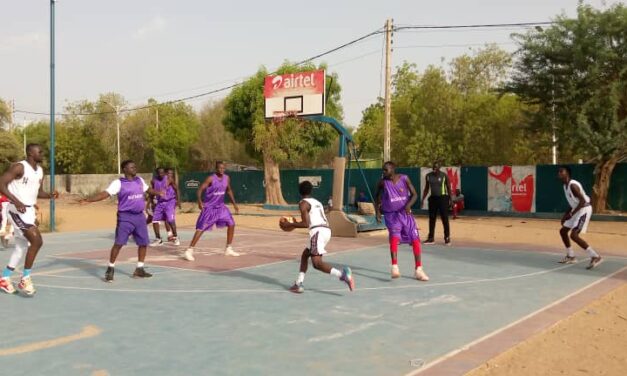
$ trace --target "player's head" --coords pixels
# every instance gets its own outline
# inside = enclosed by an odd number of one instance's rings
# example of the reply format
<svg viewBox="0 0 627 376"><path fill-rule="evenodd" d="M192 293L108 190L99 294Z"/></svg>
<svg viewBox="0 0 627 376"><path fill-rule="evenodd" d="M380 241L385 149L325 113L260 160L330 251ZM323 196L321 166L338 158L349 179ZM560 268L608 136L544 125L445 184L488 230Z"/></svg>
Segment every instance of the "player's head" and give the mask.
<svg viewBox="0 0 627 376"><path fill-rule="evenodd" d="M160 180L162 180L166 175L165 169L162 167L160 167L156 169L155 172L156 177Z"/></svg>
<svg viewBox="0 0 627 376"><path fill-rule="evenodd" d="M222 161L216 161L215 168L216 173L220 176L224 174L225 170L225 163Z"/></svg>
<svg viewBox="0 0 627 376"><path fill-rule="evenodd" d="M440 170L440 162L438 161L434 161L432 166L432 170L435 172L439 172Z"/></svg>
<svg viewBox="0 0 627 376"><path fill-rule="evenodd" d="M26 146L26 155L28 159L32 159L37 163L41 163L43 160L43 151L40 145L35 143L31 143Z"/></svg>
<svg viewBox="0 0 627 376"><path fill-rule="evenodd" d="M391 161L388 161L384 163L383 168L383 176L388 179L395 175L395 171L396 165L395 163Z"/></svg>
<svg viewBox="0 0 627 376"><path fill-rule="evenodd" d="M306 180L306 181L301 182L299 185L299 194L303 197L307 197L311 195L313 188L313 186L311 182Z"/></svg>
<svg viewBox="0 0 627 376"><path fill-rule="evenodd" d="M121 163L121 167L125 175L135 176L137 172L137 169L134 161L129 159L130 160L125 160Z"/></svg>
<svg viewBox="0 0 627 376"><path fill-rule="evenodd" d="M561 180L565 182L569 180L571 177L572 172L570 167L568 166L563 165L558 168L558 176L560 179Z"/></svg>
<svg viewBox="0 0 627 376"><path fill-rule="evenodd" d="M174 169L170 168L166 168L165 171L165 173L168 177L173 178L174 178Z"/></svg>

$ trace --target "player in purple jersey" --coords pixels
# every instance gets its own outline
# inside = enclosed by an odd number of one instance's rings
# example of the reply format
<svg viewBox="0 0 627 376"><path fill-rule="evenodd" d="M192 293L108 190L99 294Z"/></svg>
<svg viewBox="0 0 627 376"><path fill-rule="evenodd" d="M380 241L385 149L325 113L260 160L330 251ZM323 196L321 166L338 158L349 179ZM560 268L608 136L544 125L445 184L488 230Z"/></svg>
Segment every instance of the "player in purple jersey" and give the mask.
<svg viewBox="0 0 627 376"><path fill-rule="evenodd" d="M114 180L107 189L89 198L79 201L83 204L100 201L114 195L118 196L117 220L114 244L111 249L109 263L105 275L105 282L113 282L115 262L122 247L127 244L129 238L132 234L138 247L138 261L137 266L133 274L133 278L147 278L153 276L144 270L144 262L149 241L146 219L144 212L146 203L145 198L146 194L162 196L165 192L158 192L149 187L142 178L137 176L137 169L135 163L131 160L125 160L121 164L124 173L124 177Z"/></svg>
<svg viewBox="0 0 627 376"><path fill-rule="evenodd" d="M375 210L377 221L381 222L381 214L383 214L389 234L390 252L392 265L391 278L400 278L400 273L397 262L398 244L403 243L412 245L415 261L415 278L421 281L428 281L429 279L422 267L420 238L415 220L410 209L418 198L417 192L407 175L397 174L395 170L396 166L393 162L389 161L383 165L383 177L379 182L377 186Z"/></svg>
<svg viewBox="0 0 627 376"><path fill-rule="evenodd" d="M196 231L190 244L184 254L184 258L189 261L194 261L194 248L204 232L211 230L214 225L219 228L222 227L227 227L227 240L224 254L227 256L239 256L239 254L233 250L231 245L233 240L235 223L231 213L224 203L224 195L228 195L234 207L236 213L240 212L235 200L230 184L230 180L229 176L225 174L225 164L219 160L216 164L216 172L208 177L199 188L197 192L197 198L198 206L201 212L196 224Z"/></svg>
<svg viewBox="0 0 627 376"><path fill-rule="evenodd" d="M160 222L163 221L168 232L168 240L173 242L177 246L181 244L177 236L175 220L176 206L178 199L178 189L175 185L172 172L172 176L167 172L172 169L157 168L156 173L156 177L151 180L151 187L156 191L162 191L166 194L162 197L151 197L150 201L157 200L152 212L152 221L156 239L151 245L158 246L163 244L160 233Z"/></svg>

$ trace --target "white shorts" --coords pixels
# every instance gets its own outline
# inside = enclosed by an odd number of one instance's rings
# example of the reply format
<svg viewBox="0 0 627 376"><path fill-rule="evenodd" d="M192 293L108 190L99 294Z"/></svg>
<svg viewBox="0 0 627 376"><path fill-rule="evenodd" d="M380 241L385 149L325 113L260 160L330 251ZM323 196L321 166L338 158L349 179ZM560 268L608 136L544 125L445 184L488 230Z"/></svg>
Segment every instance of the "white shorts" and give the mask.
<svg viewBox="0 0 627 376"><path fill-rule="evenodd" d="M592 206L588 205L588 206L582 208L574 214L571 218L564 222L563 226L570 229L578 231L580 233L586 233L592 214Z"/></svg>
<svg viewBox="0 0 627 376"><path fill-rule="evenodd" d="M309 249L312 256L321 256L327 253L326 246L329 242L331 238L331 232L330 228L326 227L318 227L310 230L309 233L310 238L309 243L305 247Z"/></svg>
<svg viewBox="0 0 627 376"><path fill-rule="evenodd" d="M34 207L30 206L26 207L26 211L24 213L20 213L13 204L10 204L8 208L8 216L13 226L16 236L20 236L25 238L24 233L26 231L33 227L36 227L36 211Z"/></svg>

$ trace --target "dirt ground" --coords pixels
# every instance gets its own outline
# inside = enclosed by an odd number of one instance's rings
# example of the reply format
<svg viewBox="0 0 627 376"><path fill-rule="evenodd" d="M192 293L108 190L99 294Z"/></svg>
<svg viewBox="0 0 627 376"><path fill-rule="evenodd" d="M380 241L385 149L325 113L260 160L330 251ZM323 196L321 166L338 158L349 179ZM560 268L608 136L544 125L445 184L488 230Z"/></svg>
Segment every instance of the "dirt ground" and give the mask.
<svg viewBox="0 0 627 376"><path fill-rule="evenodd" d="M627 375L627 284L623 285L569 317L491 360L468 374L473 376L524 375ZM531 249L560 252L563 248L558 233L560 226L559 221L512 218L493 218L463 217L450 223L453 243L491 247ZM72 198L67 197L57 201L57 229L62 232L115 228L115 204L113 200L82 206L77 204ZM627 256L627 223L593 221L585 238L599 252L606 255ZM241 215L236 216L237 226L247 228L278 229L278 219L281 215L297 213L267 211L256 205L240 205ZM190 227L194 225L199 211L190 204L185 204L177 217L179 227ZM417 221L423 237L428 228L427 218L418 216ZM385 243L386 231L377 231L362 235L381 237ZM48 206L42 205L42 223L47 224ZM441 223L436 229L436 241L442 240ZM578 250L578 257L586 257ZM183 245L189 240L183 238Z"/></svg>

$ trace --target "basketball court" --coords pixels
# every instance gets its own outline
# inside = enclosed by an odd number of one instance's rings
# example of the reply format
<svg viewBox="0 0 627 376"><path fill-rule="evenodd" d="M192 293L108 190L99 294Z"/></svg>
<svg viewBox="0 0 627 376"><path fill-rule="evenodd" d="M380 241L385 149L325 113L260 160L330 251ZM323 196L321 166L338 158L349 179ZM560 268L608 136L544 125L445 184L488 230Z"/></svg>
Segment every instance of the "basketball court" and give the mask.
<svg viewBox="0 0 627 376"><path fill-rule="evenodd" d="M155 277L144 280L131 279L137 248L125 246L118 260L114 284L103 283L102 279L113 234L107 231L45 235L45 244L37 262L33 279L39 291L34 298L0 295L8 331L0 350L1 365L28 374L100 375L171 374L204 374L221 375L244 374L349 374L354 375L461 374L556 321L625 280L626 258L610 257L594 271L585 270L585 261L572 265L557 264L560 255L531 250L501 250L456 246L424 246L424 264L432 280L426 283L412 279L413 256L409 247L402 247L398 254L403 278L390 280L388 245L382 237L332 238L328 262L352 267L358 288L350 293L344 284L310 268L302 296L287 291L297 274L299 255L307 239L305 233L238 229L235 247L244 254L236 259L220 255L225 239L225 231L208 232L200 242L195 263L181 260L179 250L169 246L148 249L147 268ZM182 230L183 239L190 239L192 231Z"/></svg>

